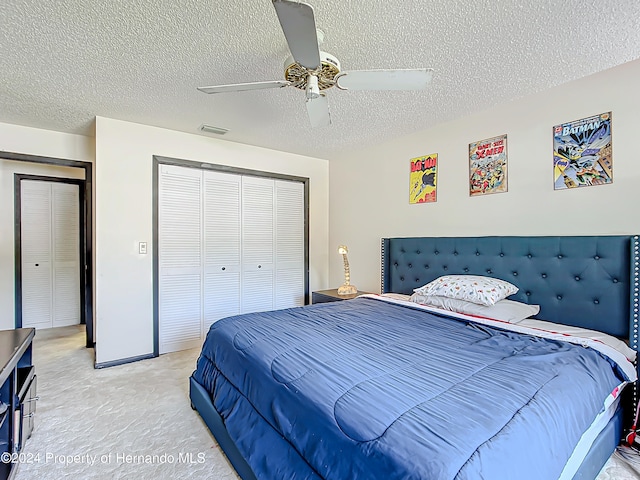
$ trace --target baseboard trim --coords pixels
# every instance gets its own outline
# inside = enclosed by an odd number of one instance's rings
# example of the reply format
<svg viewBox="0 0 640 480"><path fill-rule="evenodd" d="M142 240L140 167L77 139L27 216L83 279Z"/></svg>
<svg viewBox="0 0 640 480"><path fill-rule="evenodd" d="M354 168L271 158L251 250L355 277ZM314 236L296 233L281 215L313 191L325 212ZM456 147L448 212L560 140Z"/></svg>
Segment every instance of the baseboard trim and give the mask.
<svg viewBox="0 0 640 480"><path fill-rule="evenodd" d="M94 363L94 368L97 369L107 368L111 367L125 364L147 359L153 358L157 356L152 353L148 354L132 357L121 359L105 362Z"/></svg>

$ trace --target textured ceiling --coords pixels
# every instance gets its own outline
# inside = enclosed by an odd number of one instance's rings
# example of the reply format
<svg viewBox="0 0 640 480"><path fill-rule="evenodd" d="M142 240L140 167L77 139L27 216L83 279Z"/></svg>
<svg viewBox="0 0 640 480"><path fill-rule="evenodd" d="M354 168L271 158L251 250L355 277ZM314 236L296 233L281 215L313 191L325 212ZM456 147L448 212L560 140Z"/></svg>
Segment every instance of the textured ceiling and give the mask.
<svg viewBox="0 0 640 480"><path fill-rule="evenodd" d="M315 129L309 128L303 92L293 88L207 95L197 91L196 86L282 79L288 48L270 0L5 0L0 3L0 121L91 136L96 115L205 135L197 130L204 123L230 129L222 139L328 159L365 145L375 144L600 71L640 57L640 2L636 0L447 0L308 0L314 6L317 25L326 33L322 48L339 58L343 70L432 67L435 71L433 81L426 92L366 92L327 90L333 125Z"/></svg>

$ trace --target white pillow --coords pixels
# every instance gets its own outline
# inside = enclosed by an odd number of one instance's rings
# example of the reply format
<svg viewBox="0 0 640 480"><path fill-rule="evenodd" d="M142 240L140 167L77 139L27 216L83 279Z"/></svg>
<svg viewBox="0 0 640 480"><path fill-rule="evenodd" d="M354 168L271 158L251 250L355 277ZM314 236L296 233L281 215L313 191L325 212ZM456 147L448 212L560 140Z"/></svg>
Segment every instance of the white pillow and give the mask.
<svg viewBox="0 0 640 480"><path fill-rule="evenodd" d="M440 277L429 283L421 287L413 290L416 293L427 296L437 296L451 298L470 302L487 306L493 305L497 302L517 292L518 288L508 282L490 277L470 275L446 275Z"/></svg>
<svg viewBox="0 0 640 480"><path fill-rule="evenodd" d="M597 340L617 350L621 353L628 359L633 362L636 357L636 352L632 349L623 341L617 338L602 332L578 327L565 325L544 321L533 319L527 319L518 323L518 326L533 328L550 332Z"/></svg>
<svg viewBox="0 0 640 480"><path fill-rule="evenodd" d="M450 311L504 321L510 323L516 323L534 315L538 314L540 309L539 305L531 305L509 300L501 300L490 306L482 305L462 300L437 296L426 296L415 293L410 298L411 302L432 306Z"/></svg>

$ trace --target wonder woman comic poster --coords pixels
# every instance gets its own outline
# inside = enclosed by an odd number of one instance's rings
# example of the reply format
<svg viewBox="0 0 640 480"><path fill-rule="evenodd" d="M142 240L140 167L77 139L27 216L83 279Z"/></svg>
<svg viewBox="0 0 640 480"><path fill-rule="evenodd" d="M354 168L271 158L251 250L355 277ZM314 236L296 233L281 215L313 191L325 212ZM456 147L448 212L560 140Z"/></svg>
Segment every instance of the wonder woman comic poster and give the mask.
<svg viewBox="0 0 640 480"><path fill-rule="evenodd" d="M410 159L410 183L409 204L424 203L429 203L436 202L437 198L437 161L438 155L436 153Z"/></svg>
<svg viewBox="0 0 640 480"><path fill-rule="evenodd" d="M469 144L469 188L470 196L507 192L507 134L475 142Z"/></svg>
<svg viewBox="0 0 640 480"><path fill-rule="evenodd" d="M612 116L610 111L601 114L554 126L553 131L554 156L553 160L554 168L554 190L561 190L596 185L611 184L613 179L612 148Z"/></svg>

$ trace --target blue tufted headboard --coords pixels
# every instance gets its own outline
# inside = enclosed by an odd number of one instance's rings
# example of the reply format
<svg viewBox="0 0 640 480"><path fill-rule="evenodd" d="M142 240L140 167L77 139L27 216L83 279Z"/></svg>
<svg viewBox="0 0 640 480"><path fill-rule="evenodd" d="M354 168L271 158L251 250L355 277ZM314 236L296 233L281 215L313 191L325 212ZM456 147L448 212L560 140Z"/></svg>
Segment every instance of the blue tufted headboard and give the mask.
<svg viewBox="0 0 640 480"><path fill-rule="evenodd" d="M465 274L490 276L506 280L520 288L509 299L541 306L538 318L558 323L599 330L628 340L633 349L638 349L638 271L639 241L637 236L587 236L541 237L492 236L488 237L436 237L382 238L382 292L408 293L444 274Z"/></svg>

